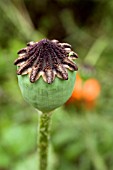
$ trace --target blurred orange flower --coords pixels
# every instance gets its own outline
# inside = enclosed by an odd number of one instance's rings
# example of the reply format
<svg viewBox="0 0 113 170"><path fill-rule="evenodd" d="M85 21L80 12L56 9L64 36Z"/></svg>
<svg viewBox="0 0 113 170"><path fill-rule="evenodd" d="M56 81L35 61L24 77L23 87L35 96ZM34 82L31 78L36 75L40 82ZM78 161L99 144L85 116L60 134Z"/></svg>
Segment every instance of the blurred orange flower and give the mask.
<svg viewBox="0 0 113 170"><path fill-rule="evenodd" d="M99 81L97 79L93 78L87 79L84 83L83 80L77 72L76 79L76 80L74 88L72 95L69 100L68 100L66 104L75 103L76 101L80 103L80 104L83 103L85 103L83 104L87 107L85 108L89 108L89 109L94 107L95 106L95 102L100 93L101 89L101 87Z"/></svg>
<svg viewBox="0 0 113 170"><path fill-rule="evenodd" d="M86 80L83 86L82 92L82 96L85 101L90 101L88 102L93 101L99 96L101 88L100 85L100 83L98 82L99 81L93 78L89 78L91 79Z"/></svg>
<svg viewBox="0 0 113 170"><path fill-rule="evenodd" d="M76 78L74 89L72 94L70 98L67 102L67 103L71 103L75 101L76 100L81 100L82 96L82 80L79 74L78 75L77 73Z"/></svg>

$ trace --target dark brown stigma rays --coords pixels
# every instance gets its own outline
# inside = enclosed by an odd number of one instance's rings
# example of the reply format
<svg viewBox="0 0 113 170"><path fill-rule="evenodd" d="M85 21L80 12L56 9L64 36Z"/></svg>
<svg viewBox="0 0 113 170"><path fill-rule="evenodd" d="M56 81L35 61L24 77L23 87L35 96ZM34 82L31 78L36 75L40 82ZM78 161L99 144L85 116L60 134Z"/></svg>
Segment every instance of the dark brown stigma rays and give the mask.
<svg viewBox="0 0 113 170"><path fill-rule="evenodd" d="M36 42L30 41L32 42L27 43L27 47L24 48L18 51L18 53L19 57L15 60L14 64L18 66L17 74L20 75L24 75L28 74L29 76L30 82L32 83L36 82L42 75L43 80L47 83L50 84L55 80L55 77L57 77L64 80L68 80L68 73L67 69L71 70L72 71L77 71L78 69L77 65L76 64L73 60L77 59L79 57L78 56L72 49L71 45L67 43L61 43L57 40L53 40L43 39L42 41Z"/></svg>

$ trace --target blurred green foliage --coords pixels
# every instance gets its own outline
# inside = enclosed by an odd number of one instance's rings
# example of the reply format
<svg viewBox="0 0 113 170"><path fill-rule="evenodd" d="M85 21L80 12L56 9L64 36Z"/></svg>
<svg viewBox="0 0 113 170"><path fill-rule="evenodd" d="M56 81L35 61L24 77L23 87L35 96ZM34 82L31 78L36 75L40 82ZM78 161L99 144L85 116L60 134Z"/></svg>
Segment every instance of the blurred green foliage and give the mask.
<svg viewBox="0 0 113 170"><path fill-rule="evenodd" d="M68 107L65 106L55 111L52 118L51 143L49 163L49 170L113 170L113 87L113 63L113 45L112 47L113 41L113 24L112 20L113 16L113 1L103 0L104 1L98 0L46 0L40 1L32 0L0 0L0 170L26 170L37 169L37 128L38 116L36 111L23 100L17 82L16 73L16 69L13 63L17 55L17 51L25 46L27 41L37 41L44 37L58 39L63 42L71 43L73 48L79 55L77 62L79 66L79 74L85 79L92 77L97 78L101 85L101 94L97 102L97 104L93 110L87 110L84 108ZM87 63L92 69L89 71L84 67Z"/></svg>

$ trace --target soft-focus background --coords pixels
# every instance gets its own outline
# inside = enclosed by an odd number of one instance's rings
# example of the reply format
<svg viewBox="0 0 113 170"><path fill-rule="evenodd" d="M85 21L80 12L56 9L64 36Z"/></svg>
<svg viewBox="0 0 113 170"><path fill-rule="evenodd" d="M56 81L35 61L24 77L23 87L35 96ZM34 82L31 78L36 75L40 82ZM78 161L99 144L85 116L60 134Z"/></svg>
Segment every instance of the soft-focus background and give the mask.
<svg viewBox="0 0 113 170"><path fill-rule="evenodd" d="M113 37L113 0L0 0L0 170L37 170L37 156L36 152L37 142L37 128L38 116L36 110L25 102L22 97L17 83L16 72L16 67L12 64L17 57L17 50L26 46L26 42L33 41L38 41L43 38L46 37L50 39L57 39L62 42L66 42L71 44L74 50L78 53L79 57L76 61L79 67L79 70L77 74L76 84L71 98L63 107L56 110L52 117L51 142L49 164L49 170L113 170Z"/></svg>

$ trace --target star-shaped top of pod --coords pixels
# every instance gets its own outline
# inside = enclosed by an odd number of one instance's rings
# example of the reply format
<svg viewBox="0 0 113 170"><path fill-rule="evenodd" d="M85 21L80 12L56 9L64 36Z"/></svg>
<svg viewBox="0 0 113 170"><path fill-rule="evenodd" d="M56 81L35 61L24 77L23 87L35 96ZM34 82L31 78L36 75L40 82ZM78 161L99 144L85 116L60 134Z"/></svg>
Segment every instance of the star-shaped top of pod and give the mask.
<svg viewBox="0 0 113 170"><path fill-rule="evenodd" d="M78 68L74 61L72 60L78 58L78 55L74 52L73 52L70 44L66 43L61 43L57 40L53 40L43 39L41 41L37 42L29 42L26 47L18 51L18 53L19 57L15 60L14 64L18 66L17 74L20 75L30 74L29 75L31 84L37 81L40 77L41 75L43 78L43 80L49 84L51 84L54 80L56 76L62 79L67 80L68 78L68 74L67 69L68 69L72 71L76 71L79 69Z"/></svg>

